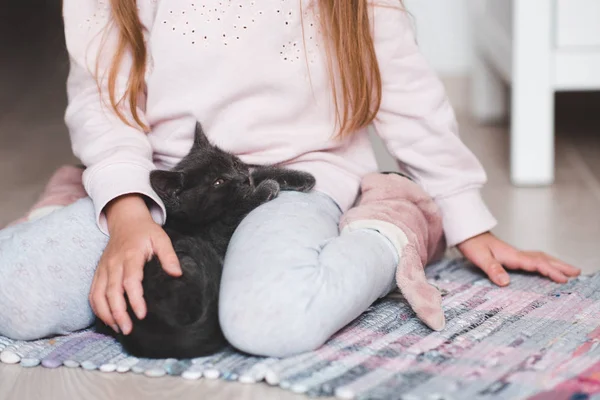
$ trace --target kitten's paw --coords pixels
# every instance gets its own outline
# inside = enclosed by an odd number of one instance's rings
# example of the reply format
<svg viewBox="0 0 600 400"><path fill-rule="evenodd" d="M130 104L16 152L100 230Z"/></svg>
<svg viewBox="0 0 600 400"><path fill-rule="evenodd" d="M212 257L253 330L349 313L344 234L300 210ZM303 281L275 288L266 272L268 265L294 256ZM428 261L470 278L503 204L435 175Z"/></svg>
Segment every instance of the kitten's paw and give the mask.
<svg viewBox="0 0 600 400"><path fill-rule="evenodd" d="M302 193L310 192L314 187L316 183L316 179L312 174L305 172L293 170L286 170L275 178L279 183L281 187L281 190L304 192Z"/></svg>
<svg viewBox="0 0 600 400"><path fill-rule="evenodd" d="M274 180L269 179L262 182L257 186L256 191L257 194L265 199L265 201L269 201L277 197L280 191L280 186L278 182Z"/></svg>
<svg viewBox="0 0 600 400"><path fill-rule="evenodd" d="M296 190L300 192L305 192L303 193L309 192L315 187L316 183L316 179L312 174L304 172L298 172L298 186Z"/></svg>

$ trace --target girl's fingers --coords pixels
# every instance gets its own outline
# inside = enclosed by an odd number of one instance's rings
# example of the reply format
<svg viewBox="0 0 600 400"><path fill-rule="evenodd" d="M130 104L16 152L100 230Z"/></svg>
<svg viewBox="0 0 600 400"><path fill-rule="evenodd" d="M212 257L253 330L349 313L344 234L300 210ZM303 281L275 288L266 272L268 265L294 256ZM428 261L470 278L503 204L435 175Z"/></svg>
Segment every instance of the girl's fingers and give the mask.
<svg viewBox="0 0 600 400"><path fill-rule="evenodd" d="M568 277L558 270L551 267L549 267L549 272L547 276L554 281L558 283L566 283L570 280L569 279Z"/></svg>
<svg viewBox="0 0 600 400"><path fill-rule="evenodd" d="M523 270L531 272L536 272L551 279L552 280L559 283L566 283L568 280L568 276L563 272L562 268L558 268L552 261L550 257L542 253L532 253L518 252L517 256L509 256L506 258L505 265L509 268Z"/></svg>
<svg viewBox="0 0 600 400"><path fill-rule="evenodd" d="M143 290L142 283L143 277L144 259L143 254L140 253L138 257L134 257L126 261L124 269L123 285L127 294L128 300L131 307L138 319L142 319L145 318L147 310L143 295Z"/></svg>
<svg viewBox="0 0 600 400"><path fill-rule="evenodd" d="M182 272L178 258L173 248L170 238L164 232L160 235L156 235L152 240L153 252L158 258L165 272L172 276L177 277L181 276Z"/></svg>
<svg viewBox="0 0 600 400"><path fill-rule="evenodd" d="M95 291L97 285L97 281L99 272L97 269L94 275L88 296L88 300L93 311L94 315L98 316L95 303L95 297L92 295L96 292Z"/></svg>
<svg viewBox="0 0 600 400"><path fill-rule="evenodd" d="M551 265L560 271L565 275L570 277L574 277L579 275L581 274L581 270L573 266L562 261L549 256L548 257L549 261Z"/></svg>
<svg viewBox="0 0 600 400"><path fill-rule="evenodd" d="M112 265L110 268L110 273L108 277L108 285L106 289L106 295L112 315L119 327L122 333L126 335L130 333L132 326L132 324L126 309L126 305L124 297L123 284L123 270L122 266Z"/></svg>
<svg viewBox="0 0 600 400"><path fill-rule="evenodd" d="M508 284L510 278L502 266L503 265L507 268L515 270L521 270L538 273L560 283L566 283L570 277L576 276L580 274L580 270L566 263L540 252L523 252L499 240L492 236L488 236L486 240L480 240L472 239L459 247L465 256L470 259L473 263L485 271L492 281L500 286L504 286Z"/></svg>
<svg viewBox="0 0 600 400"><path fill-rule="evenodd" d="M550 263L547 257L539 256L529 256L529 264L534 265L538 272L556 282L560 283L564 283L568 282L568 277Z"/></svg>
<svg viewBox="0 0 600 400"><path fill-rule="evenodd" d="M473 263L484 271L492 282L499 286L507 286L510 282L510 277L499 261L493 257L490 251L486 249L481 249L474 251L470 258Z"/></svg>
<svg viewBox="0 0 600 400"><path fill-rule="evenodd" d="M107 280L108 282L106 270L107 269L98 267L97 274L94 283L94 287L90 293L90 298L94 312L105 324L111 327L114 331L118 333L119 329L111 313L109 305L106 296Z"/></svg>
<svg viewBox="0 0 600 400"><path fill-rule="evenodd" d="M513 270L522 270L530 272L537 272L538 268L531 258L524 253L515 250L513 251L508 251L496 256L501 260L503 265L507 268Z"/></svg>
<svg viewBox="0 0 600 400"><path fill-rule="evenodd" d="M510 277L506 271L500 263L496 259L490 258L477 265L486 273L492 282L499 286L507 286L510 282Z"/></svg>
<svg viewBox="0 0 600 400"><path fill-rule="evenodd" d="M499 286L507 286L510 282L510 277L499 261L494 256L487 245L481 246L472 246L464 247L461 249L466 257L477 266L484 271L492 282Z"/></svg>

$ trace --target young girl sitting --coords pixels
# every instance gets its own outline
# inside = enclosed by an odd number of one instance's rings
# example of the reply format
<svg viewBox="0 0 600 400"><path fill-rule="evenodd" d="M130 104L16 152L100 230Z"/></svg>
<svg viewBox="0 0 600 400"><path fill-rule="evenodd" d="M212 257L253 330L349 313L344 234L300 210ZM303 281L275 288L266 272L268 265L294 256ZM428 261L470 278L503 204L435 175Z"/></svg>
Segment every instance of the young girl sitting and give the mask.
<svg viewBox="0 0 600 400"><path fill-rule="evenodd" d="M161 227L165 220L164 206L148 184L150 170L172 168L190 149L196 122L200 120L213 143L251 164L275 164L309 172L317 178L316 190L309 194L286 192L251 213L237 230L229 246L221 286L220 321L227 339L240 350L264 356L285 356L316 348L398 285L419 317L435 330L445 327L439 292L426 282L422 267L447 246L456 246L497 285L507 285L510 278L504 268L535 271L561 283L578 274L578 270L543 253L519 251L489 233L496 223L479 194L486 177L480 163L460 140L454 115L441 84L418 51L408 15L399 0L151 0L64 0L64 21L70 64L66 120L75 153L86 167L81 181L88 196L62 208L54 204L49 214L34 212L30 221L0 231L0 334L17 339L32 339L86 328L96 315L118 332L131 333L124 297L126 293L138 318L146 313L141 284L144 262L155 253L172 276L181 274L171 243ZM394 174L379 174L366 131L372 124L410 179Z"/></svg>

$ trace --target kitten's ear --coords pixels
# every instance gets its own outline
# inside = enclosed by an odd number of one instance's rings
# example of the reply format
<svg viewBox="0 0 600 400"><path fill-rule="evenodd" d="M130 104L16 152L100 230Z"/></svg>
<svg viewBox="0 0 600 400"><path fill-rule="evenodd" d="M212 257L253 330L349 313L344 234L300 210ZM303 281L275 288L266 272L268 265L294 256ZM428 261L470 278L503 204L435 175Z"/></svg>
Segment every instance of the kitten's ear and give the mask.
<svg viewBox="0 0 600 400"><path fill-rule="evenodd" d="M194 143L192 149L194 150L198 150L205 149L211 147L212 147L212 145L205 134L201 124L197 121L195 130Z"/></svg>
<svg viewBox="0 0 600 400"><path fill-rule="evenodd" d="M160 198L170 198L178 194L183 187L184 180L184 176L182 172L174 171L169 171L155 170L150 173L150 182L153 189L158 194Z"/></svg>

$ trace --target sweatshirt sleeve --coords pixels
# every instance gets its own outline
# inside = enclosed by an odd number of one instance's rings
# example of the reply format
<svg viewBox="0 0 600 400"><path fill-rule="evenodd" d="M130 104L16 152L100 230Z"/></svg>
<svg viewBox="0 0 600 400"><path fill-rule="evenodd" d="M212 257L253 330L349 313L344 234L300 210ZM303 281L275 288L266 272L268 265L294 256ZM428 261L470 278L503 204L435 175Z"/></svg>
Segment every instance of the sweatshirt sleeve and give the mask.
<svg viewBox="0 0 600 400"><path fill-rule="evenodd" d="M107 234L107 225L103 210L110 201L122 195L135 193L143 195L152 200L150 208L154 220L158 223L164 223L165 217L164 205L150 186L148 173L155 168L152 160L153 150L146 134L140 129L132 127L121 121L111 109L108 97L108 69L117 44L117 32L113 29L106 30L110 15L109 2L94 0L63 0L63 11L66 42L70 63L70 70L67 82L68 104L65 115L65 121L68 128L74 153L86 167L83 177L84 187L94 203L97 223L100 229ZM131 55L127 53L116 82L116 92L119 97L125 90L131 63ZM151 21L151 10L140 9L140 17ZM96 73L101 79L96 81ZM143 109L139 111L143 119Z"/></svg>
<svg viewBox="0 0 600 400"><path fill-rule="evenodd" d="M374 11L374 35L376 50L380 65L383 85L382 105L374 123L375 129L390 151L399 161L400 166L433 197L441 209L446 239L450 247L493 228L497 223L481 197L480 190L487 180L486 174L482 166L474 155L459 138L456 119L442 84L419 51L411 26L410 15L399 7L397 0L394 7L376 7Z"/></svg>

